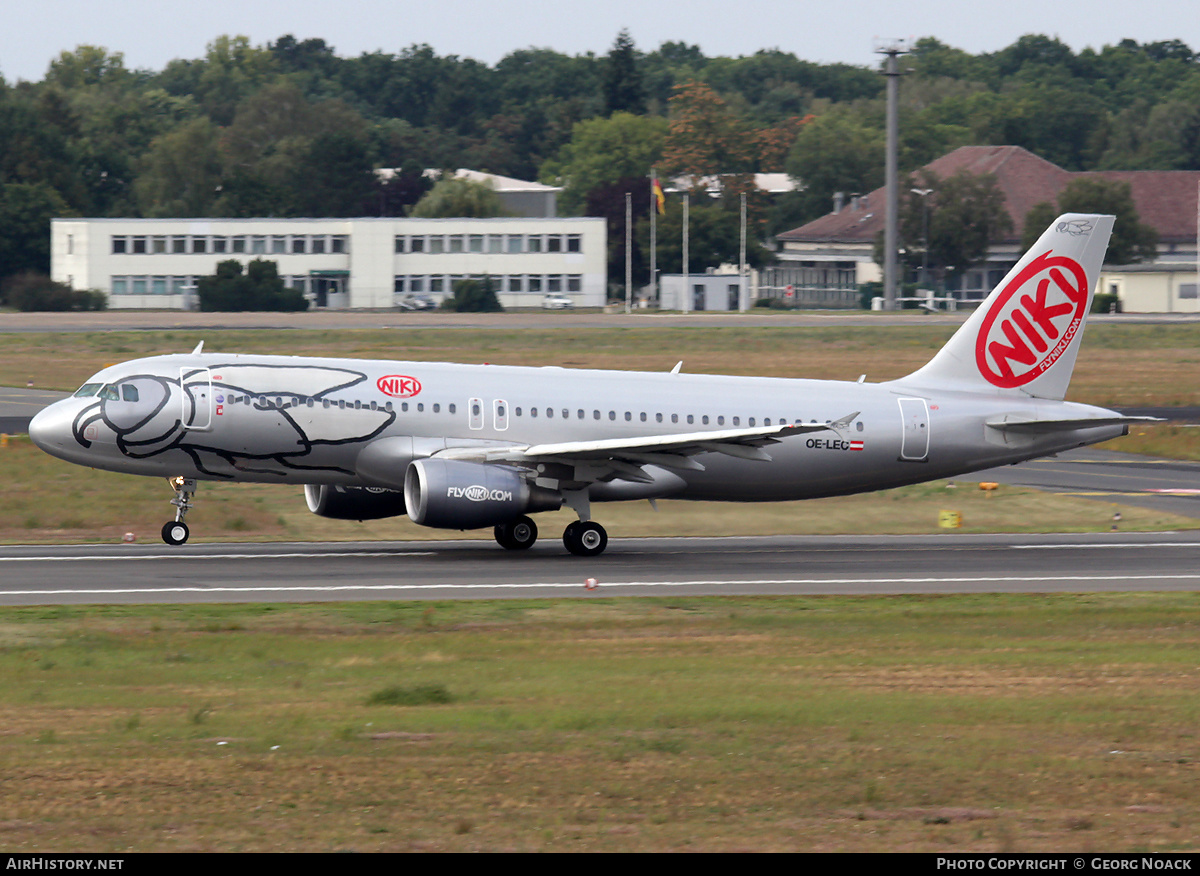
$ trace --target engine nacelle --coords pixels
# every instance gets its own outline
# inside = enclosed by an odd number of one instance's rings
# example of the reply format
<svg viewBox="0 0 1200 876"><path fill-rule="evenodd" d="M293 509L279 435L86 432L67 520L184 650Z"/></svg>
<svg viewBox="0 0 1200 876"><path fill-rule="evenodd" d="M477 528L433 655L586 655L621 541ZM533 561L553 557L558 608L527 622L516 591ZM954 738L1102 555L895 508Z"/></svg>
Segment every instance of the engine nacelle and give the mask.
<svg viewBox="0 0 1200 876"><path fill-rule="evenodd" d="M359 521L399 516L405 514L404 496L401 492L373 487L314 485L305 485L305 495L308 508L314 514L331 519Z"/></svg>
<svg viewBox="0 0 1200 876"><path fill-rule="evenodd" d="M562 503L562 496L557 492L531 485L519 471L500 466L434 458L413 461L406 470L404 496L408 515L415 523L429 527L464 530L492 526L509 521L523 514L558 509Z"/></svg>

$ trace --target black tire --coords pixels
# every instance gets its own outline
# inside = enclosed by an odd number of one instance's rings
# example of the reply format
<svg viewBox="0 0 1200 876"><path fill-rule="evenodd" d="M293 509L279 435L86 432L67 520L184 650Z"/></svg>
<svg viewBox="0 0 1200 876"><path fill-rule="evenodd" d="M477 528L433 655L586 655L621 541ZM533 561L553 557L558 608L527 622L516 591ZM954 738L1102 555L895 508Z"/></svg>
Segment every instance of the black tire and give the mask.
<svg viewBox="0 0 1200 876"><path fill-rule="evenodd" d="M605 551L607 544L607 533L603 526L593 521L579 521L569 525L564 532L563 538L564 544L568 551L577 556L590 557L597 556Z"/></svg>
<svg viewBox="0 0 1200 876"><path fill-rule="evenodd" d="M163 541L167 544L172 545L181 545L187 542L190 535L190 531L187 525L181 521L171 521L163 525L161 533Z"/></svg>
<svg viewBox="0 0 1200 876"><path fill-rule="evenodd" d="M538 530L535 522L527 516L522 516L506 523L495 526L494 535L497 543L508 550L526 550L533 546L538 536Z"/></svg>

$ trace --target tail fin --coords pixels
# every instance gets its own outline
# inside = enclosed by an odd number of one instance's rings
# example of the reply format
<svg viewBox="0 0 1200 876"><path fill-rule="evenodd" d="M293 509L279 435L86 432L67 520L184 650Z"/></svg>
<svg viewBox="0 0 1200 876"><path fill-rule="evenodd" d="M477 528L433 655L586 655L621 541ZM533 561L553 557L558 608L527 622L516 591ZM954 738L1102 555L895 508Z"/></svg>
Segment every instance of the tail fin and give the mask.
<svg viewBox="0 0 1200 876"><path fill-rule="evenodd" d="M990 295L928 364L901 380L901 384L1031 396L1063 400L1073 370L1085 322L1115 219L1108 215L1064 214L1054 221Z"/></svg>

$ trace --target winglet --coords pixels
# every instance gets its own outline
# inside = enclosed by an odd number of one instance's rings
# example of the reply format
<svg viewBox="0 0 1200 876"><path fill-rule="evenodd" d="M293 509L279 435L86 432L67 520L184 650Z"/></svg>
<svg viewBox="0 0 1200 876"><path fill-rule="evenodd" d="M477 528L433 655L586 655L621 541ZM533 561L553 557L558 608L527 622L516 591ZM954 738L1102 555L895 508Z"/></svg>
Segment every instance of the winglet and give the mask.
<svg viewBox="0 0 1200 876"><path fill-rule="evenodd" d="M679 374L683 363L681 359L672 369L670 373L673 374Z"/></svg>
<svg viewBox="0 0 1200 876"><path fill-rule="evenodd" d="M201 354L204 343L202 339L197 345L192 352L192 355L196 355Z"/></svg>

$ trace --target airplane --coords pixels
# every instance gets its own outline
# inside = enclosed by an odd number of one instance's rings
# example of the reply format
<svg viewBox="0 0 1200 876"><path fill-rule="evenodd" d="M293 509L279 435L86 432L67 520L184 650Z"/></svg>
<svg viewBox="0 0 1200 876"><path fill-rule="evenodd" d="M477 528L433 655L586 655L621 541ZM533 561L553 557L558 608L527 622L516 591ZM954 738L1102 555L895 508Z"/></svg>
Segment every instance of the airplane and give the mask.
<svg viewBox="0 0 1200 876"><path fill-rule="evenodd" d="M302 485L310 512L332 519L361 520L406 515L417 524L456 531L492 527L496 543L512 551L531 548L539 533L531 514L568 507L577 515L561 536L568 552L585 558L605 551L608 532L590 516L593 502L670 499L752 502L804 499L886 489L1032 459L1127 434L1129 424L1151 420L1064 400L1114 219L1106 215L1064 214L1054 222L929 363L906 377L879 383L687 374L679 366L662 373L443 363L205 353L202 341L191 353L144 358L105 368L31 420L29 436L45 452L81 466L170 479L177 513L162 528L163 541L178 546L190 537L185 517L203 480Z"/></svg>

